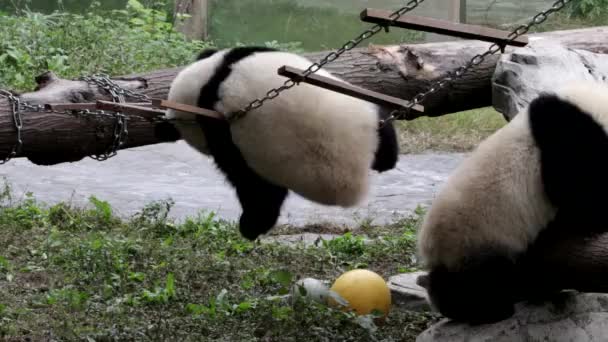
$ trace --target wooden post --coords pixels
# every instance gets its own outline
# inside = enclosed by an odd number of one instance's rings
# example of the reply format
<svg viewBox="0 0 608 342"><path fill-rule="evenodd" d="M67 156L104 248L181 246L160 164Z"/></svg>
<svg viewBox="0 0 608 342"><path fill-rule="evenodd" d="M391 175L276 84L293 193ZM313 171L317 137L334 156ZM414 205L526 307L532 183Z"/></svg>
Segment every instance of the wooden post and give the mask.
<svg viewBox="0 0 608 342"><path fill-rule="evenodd" d="M460 8L461 0L450 0L448 4L448 11L447 20L458 23L462 22L461 21L461 13Z"/></svg>
<svg viewBox="0 0 608 342"><path fill-rule="evenodd" d="M209 0L175 0L174 11L176 15L176 20L175 25L177 30L185 34L189 39L204 40L208 38L208 13L209 9L208 4ZM179 14L187 14L191 16L183 20L179 18Z"/></svg>
<svg viewBox="0 0 608 342"><path fill-rule="evenodd" d="M467 23L467 7L466 0L458 0L459 2L459 8L460 14L459 12L460 19L460 23Z"/></svg>

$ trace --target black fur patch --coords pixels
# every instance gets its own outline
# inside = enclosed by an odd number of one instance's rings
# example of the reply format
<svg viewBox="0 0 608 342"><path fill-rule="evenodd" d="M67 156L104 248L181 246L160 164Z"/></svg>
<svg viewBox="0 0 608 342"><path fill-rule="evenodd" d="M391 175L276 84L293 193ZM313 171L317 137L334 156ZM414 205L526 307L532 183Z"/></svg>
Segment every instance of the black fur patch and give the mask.
<svg viewBox="0 0 608 342"><path fill-rule="evenodd" d="M201 116L197 116L197 120L206 138L209 150L217 166L225 175L228 180L235 188L243 211L240 220L240 232L247 239L254 240L260 235L265 233L275 225L280 214L281 207L287 195L287 189L273 184L262 178L249 167L237 146L233 143L228 122L211 119ZM223 61L217 66L215 73L201 90L197 106L213 110L215 105L219 100L219 87L232 71L231 66L240 60L257 52L274 51L273 49L262 47L239 47L231 50L225 55Z"/></svg>
<svg viewBox="0 0 608 342"><path fill-rule="evenodd" d="M464 263L460 271L450 271L444 267L439 267L430 271L425 281L429 297L434 307L443 315L453 320L473 324L483 324L496 322L507 318L513 315L517 294L517 273L516 258L505 251L501 253L501 249L493 249L488 247L477 253L470 253L475 256Z"/></svg>
<svg viewBox="0 0 608 342"><path fill-rule="evenodd" d="M210 48L209 48L202 51L197 55L196 60L197 61L210 57L219 51L218 49Z"/></svg>
<svg viewBox="0 0 608 342"><path fill-rule="evenodd" d="M372 165L372 169L379 172L387 171L395 168L399 157L399 146L396 132L393 123L391 122L381 127L378 128L379 145L375 155L374 161ZM380 109L380 119L386 119L391 111L387 111L386 109Z"/></svg>
<svg viewBox="0 0 608 342"><path fill-rule="evenodd" d="M160 142L173 142L181 139L181 135L177 129L172 123L168 122L162 122L155 125L154 130L155 128L155 135Z"/></svg>
<svg viewBox="0 0 608 342"><path fill-rule="evenodd" d="M559 208L562 225L570 224L578 230L605 231L607 227L602 219L605 206L604 199L608 189L608 157L608 137L602 126L577 106L552 94L544 94L532 101L529 110L529 118L533 136L539 148L541 156L541 171L545 190L551 202Z"/></svg>

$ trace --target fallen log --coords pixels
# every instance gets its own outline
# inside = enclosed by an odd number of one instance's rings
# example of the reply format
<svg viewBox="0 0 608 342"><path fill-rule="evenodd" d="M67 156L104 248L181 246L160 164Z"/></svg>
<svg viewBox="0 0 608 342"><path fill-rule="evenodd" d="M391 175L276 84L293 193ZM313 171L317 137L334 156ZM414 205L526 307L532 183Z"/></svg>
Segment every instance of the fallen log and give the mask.
<svg viewBox="0 0 608 342"><path fill-rule="evenodd" d="M360 48L345 52L340 59L324 67L330 71L355 85L388 95L408 100L457 67L463 65L476 54L484 52L491 44L477 41L453 41L440 43ZM79 160L89 155L103 153L112 144L115 120L110 117L76 117L64 114L24 110L22 114L24 119L22 132L23 148L17 157L26 156L35 163L46 165ZM452 84L428 97L422 103L425 107L425 115L436 116L492 105L492 92L491 81L499 55L489 57L480 65ZM37 78L37 90L20 95L21 100L34 104L95 102L95 100L111 100L110 96L104 91L83 81L62 80L51 73L46 73ZM574 48L600 53L608 52L608 26L530 35L530 41L545 39L557 42L568 48ZM113 78L121 86L153 98L166 98L171 81L182 68L175 68ZM129 128L128 140L122 148L127 148L179 139L168 124L133 118L128 122ZM0 97L0 157L4 156L13 148L16 137L9 104L7 99ZM310 60L317 61L328 52L305 53ZM514 51L509 46L506 51ZM160 131L164 134L154 134Z"/></svg>
<svg viewBox="0 0 608 342"><path fill-rule="evenodd" d="M22 123L21 136L22 142L21 151L15 157L26 157L35 164L46 165L78 161L89 155L102 155L112 147L116 120L112 115L79 115L67 113L63 111L37 110L25 110L21 112ZM112 100L111 96L86 82L59 79L52 73L48 72L38 77L36 91L20 95L19 100L38 105L53 103L72 103L93 102L97 100ZM132 117L127 122L128 136L122 148L128 148L178 140L179 136L172 126L165 122L136 117ZM12 107L8 99L0 97L0 156L5 157L14 147L17 139L12 113ZM126 89L137 91L145 94L154 91L154 78L147 79L133 77L115 79L115 82Z"/></svg>

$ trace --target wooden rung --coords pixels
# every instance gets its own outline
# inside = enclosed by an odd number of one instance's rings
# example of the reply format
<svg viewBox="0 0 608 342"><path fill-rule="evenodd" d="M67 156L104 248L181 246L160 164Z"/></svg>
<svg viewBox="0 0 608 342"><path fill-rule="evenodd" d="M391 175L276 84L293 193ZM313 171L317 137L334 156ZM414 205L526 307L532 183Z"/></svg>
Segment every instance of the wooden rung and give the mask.
<svg viewBox="0 0 608 342"><path fill-rule="evenodd" d="M45 109L49 110L58 111L77 110L81 111L88 110L92 111L98 109L97 103L57 103L53 104L44 104ZM135 105L137 106L148 107L152 105L149 103L127 103L130 105Z"/></svg>
<svg viewBox="0 0 608 342"><path fill-rule="evenodd" d="M121 103L106 101L98 100L96 103L96 109L128 113L126 114L137 115L148 119L152 119L166 115L164 111L147 107L136 105L129 103Z"/></svg>
<svg viewBox="0 0 608 342"><path fill-rule="evenodd" d="M218 112L198 107L166 100L157 99L153 99L152 102L153 106L156 107L166 109L172 109L184 112L200 115L220 120L226 120L225 116Z"/></svg>
<svg viewBox="0 0 608 342"><path fill-rule="evenodd" d="M527 36L521 36L510 42L509 37L510 32L493 29L481 26L457 23L449 21L426 17L407 15L403 15L391 26L446 35L468 39L478 40L496 43L503 46L510 45L521 47L525 46L529 43ZM367 8L360 15L362 21L377 24L389 24L392 20L390 19L391 11L389 11Z"/></svg>
<svg viewBox="0 0 608 342"><path fill-rule="evenodd" d="M289 78L295 81L300 81L326 89L357 98L380 105L389 107L398 108L408 107L411 104L408 101L362 88L346 83L334 80L314 73L302 79L303 70L287 66L283 66L278 70L278 74ZM411 109L413 112L424 113L424 107L420 105L414 105Z"/></svg>
<svg viewBox="0 0 608 342"><path fill-rule="evenodd" d="M44 105L45 109L50 110L56 111L79 110L97 110L96 103L57 103L55 104L46 104Z"/></svg>

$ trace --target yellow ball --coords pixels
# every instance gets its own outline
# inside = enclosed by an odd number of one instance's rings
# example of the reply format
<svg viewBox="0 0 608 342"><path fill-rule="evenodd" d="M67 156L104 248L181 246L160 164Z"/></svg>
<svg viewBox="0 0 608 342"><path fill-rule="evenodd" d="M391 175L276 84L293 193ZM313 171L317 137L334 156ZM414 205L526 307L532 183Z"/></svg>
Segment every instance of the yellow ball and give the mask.
<svg viewBox="0 0 608 342"><path fill-rule="evenodd" d="M390 290L382 277L372 271L360 269L356 269L347 272L338 277L330 289L349 302L349 306L344 309L352 309L359 315L366 315L372 313L375 309L380 311L385 315L381 318L386 318L389 312L391 304L391 295ZM329 301L332 306L339 304L331 298Z"/></svg>

